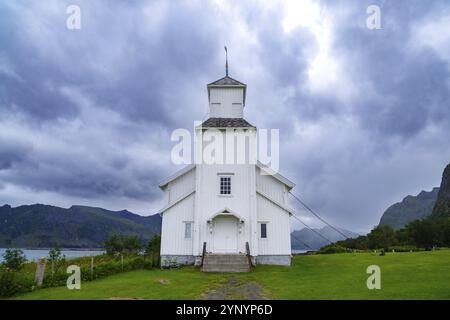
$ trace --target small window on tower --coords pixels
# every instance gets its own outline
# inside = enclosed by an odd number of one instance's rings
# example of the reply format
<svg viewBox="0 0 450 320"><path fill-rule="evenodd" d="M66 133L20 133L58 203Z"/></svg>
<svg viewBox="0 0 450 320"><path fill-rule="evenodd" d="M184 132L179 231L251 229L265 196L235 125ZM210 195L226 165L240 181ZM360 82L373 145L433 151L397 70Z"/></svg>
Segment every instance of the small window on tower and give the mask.
<svg viewBox="0 0 450 320"><path fill-rule="evenodd" d="M220 194L223 195L231 195L231 177L229 176L221 176L220 179Z"/></svg>

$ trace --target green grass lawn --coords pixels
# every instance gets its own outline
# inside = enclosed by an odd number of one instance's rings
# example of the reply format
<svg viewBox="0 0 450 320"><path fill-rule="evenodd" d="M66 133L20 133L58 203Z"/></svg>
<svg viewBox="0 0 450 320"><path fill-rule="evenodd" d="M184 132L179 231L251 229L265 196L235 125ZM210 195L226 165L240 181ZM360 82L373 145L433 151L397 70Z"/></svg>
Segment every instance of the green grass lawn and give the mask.
<svg viewBox="0 0 450 320"><path fill-rule="evenodd" d="M99 299L122 298L149 299L202 299L207 291L220 287L232 276L240 283L256 283L261 285L265 297L276 299L450 299L450 249L430 252L400 253L389 253L385 256L367 253L295 256L291 267L258 266L249 273L234 274L224 273L204 273L193 267L170 270L140 270L119 274L95 281L82 283L81 290L69 290L64 287L42 289L15 298L18 299ZM366 286L367 277L366 268L373 263L381 268L381 290L368 290Z"/></svg>

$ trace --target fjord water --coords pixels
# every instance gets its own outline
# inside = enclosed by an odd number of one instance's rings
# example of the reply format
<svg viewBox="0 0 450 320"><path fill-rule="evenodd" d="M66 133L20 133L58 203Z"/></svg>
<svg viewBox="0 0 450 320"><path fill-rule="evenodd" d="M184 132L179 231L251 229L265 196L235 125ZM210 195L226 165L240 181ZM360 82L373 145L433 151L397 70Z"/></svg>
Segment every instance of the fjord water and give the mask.
<svg viewBox="0 0 450 320"><path fill-rule="evenodd" d="M61 253L68 259L80 257L85 256L92 256L99 255L105 252L101 250L85 250L65 248L61 249ZM48 255L49 249L22 249L28 261L35 261L42 257L47 257ZM0 262L3 261L3 255L7 248L0 248Z"/></svg>

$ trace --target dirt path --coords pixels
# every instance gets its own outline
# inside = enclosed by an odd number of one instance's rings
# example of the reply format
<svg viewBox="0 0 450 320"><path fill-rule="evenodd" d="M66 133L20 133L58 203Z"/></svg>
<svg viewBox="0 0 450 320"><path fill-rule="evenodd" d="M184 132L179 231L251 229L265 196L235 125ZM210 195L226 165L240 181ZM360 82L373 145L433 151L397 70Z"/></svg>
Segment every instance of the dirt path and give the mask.
<svg viewBox="0 0 450 320"><path fill-rule="evenodd" d="M203 295L203 298L207 300L264 300L269 299L263 295L262 286L257 283L253 282L245 282L236 278L231 276L227 280L225 284L218 288L206 291Z"/></svg>

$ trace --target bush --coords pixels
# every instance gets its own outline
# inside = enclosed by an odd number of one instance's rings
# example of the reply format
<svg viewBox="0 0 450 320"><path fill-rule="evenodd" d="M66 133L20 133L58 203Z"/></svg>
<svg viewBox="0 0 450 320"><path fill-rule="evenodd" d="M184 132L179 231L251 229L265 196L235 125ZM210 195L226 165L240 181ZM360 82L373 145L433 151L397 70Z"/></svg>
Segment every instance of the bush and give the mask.
<svg viewBox="0 0 450 320"><path fill-rule="evenodd" d="M380 225L376 227L367 235L369 243L369 247L372 249L387 248L396 244L397 244L396 233L394 229L388 225Z"/></svg>
<svg viewBox="0 0 450 320"><path fill-rule="evenodd" d="M7 268L16 271L20 270L23 266L24 264L27 260L22 250L20 249L6 249L5 253L3 255L4 262L2 264Z"/></svg>
<svg viewBox="0 0 450 320"><path fill-rule="evenodd" d="M416 220L409 223L405 228L405 232L411 240L412 243L418 247L426 248L430 248L438 246L444 247L450 245L450 219L432 219L428 218L423 220Z"/></svg>
<svg viewBox="0 0 450 320"><path fill-rule="evenodd" d="M6 270L0 273L0 296L2 297L6 297L11 296L15 294L19 291L18 285L15 280L15 272L8 270Z"/></svg>
<svg viewBox="0 0 450 320"><path fill-rule="evenodd" d="M408 252L412 251L414 252L419 251L423 251L423 249L418 248L414 246L405 245L403 246L392 246L387 248L387 252L388 251L392 252L393 249L395 252Z"/></svg>
<svg viewBox="0 0 450 320"><path fill-rule="evenodd" d="M150 239L145 249L145 250L144 254L149 257L150 261L148 262L153 266L159 266L160 264L160 252L161 238L159 235L155 235L152 239Z"/></svg>
<svg viewBox="0 0 450 320"><path fill-rule="evenodd" d="M56 272L62 267L65 265L66 260L64 255L62 255L61 250L57 247L56 247L49 250L48 259L51 264L52 278Z"/></svg>
<svg viewBox="0 0 450 320"><path fill-rule="evenodd" d="M142 246L141 241L138 236L131 236L112 234L108 238L105 242L105 247L107 254L111 255L120 254L138 254L141 250Z"/></svg>
<svg viewBox="0 0 450 320"><path fill-rule="evenodd" d="M0 272L0 297L5 298L3 297L8 297L22 293L28 292L33 290L34 277L29 275L27 276L19 273L10 269L2 269Z"/></svg>
<svg viewBox="0 0 450 320"><path fill-rule="evenodd" d="M330 245L328 246L323 247L317 252L320 254L327 254L340 253L344 253L351 252L353 251L340 246Z"/></svg>
<svg viewBox="0 0 450 320"><path fill-rule="evenodd" d="M81 281L85 282L101 278L123 272L140 269L152 269L155 265L151 259L146 259L145 256L133 254L124 254L126 255L117 254L113 256L105 254L95 256L93 272L91 272L91 261L92 257L83 257L67 260L67 261L62 258L57 258L58 255L48 255L58 260L59 267L55 268L53 274L48 262L46 268L42 287L46 287L65 286L68 276L65 269L70 265L76 265L80 267L81 271ZM36 262L31 262L26 264L19 271L15 271L3 265L0 268L0 297L8 297L32 291L34 289L35 281ZM123 265L122 262L122 255L123 257Z"/></svg>

